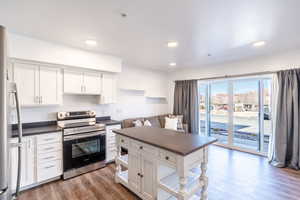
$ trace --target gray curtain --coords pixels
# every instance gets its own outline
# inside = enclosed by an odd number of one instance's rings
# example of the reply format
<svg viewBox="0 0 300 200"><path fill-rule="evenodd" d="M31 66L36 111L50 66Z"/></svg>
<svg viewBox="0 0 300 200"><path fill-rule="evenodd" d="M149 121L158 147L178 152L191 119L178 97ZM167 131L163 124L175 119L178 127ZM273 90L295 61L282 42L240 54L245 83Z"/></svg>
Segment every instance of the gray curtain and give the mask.
<svg viewBox="0 0 300 200"><path fill-rule="evenodd" d="M188 128L189 132L194 134L198 134L199 130L199 111L198 102L199 104L198 97L198 84L197 80L186 80L182 81L177 81L175 82L174 103L174 107L173 111L175 115L183 115L183 122L187 124L188 124Z"/></svg>
<svg viewBox="0 0 300 200"><path fill-rule="evenodd" d="M300 79L300 69L289 70L281 71L277 73L278 85L278 90L276 112L276 119L274 119L275 124L273 124L274 128L274 150L273 155L271 160L271 164L278 167L290 167L299 170L300 166L300 140L299 121L300 117L299 112L299 101Z"/></svg>

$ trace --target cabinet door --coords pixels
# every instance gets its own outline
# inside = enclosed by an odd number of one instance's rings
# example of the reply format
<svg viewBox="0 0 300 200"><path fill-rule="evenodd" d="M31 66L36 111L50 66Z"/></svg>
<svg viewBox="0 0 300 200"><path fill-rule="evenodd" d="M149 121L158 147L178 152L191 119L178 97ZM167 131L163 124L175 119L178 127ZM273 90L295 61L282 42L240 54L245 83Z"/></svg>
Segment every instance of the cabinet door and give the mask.
<svg viewBox="0 0 300 200"><path fill-rule="evenodd" d="M64 70L64 93L75 94L81 94L83 91L83 74L82 72L74 71Z"/></svg>
<svg viewBox="0 0 300 200"><path fill-rule="evenodd" d="M102 79L102 88L101 99L100 103L103 104L107 104L116 103L116 79L115 75L109 74L103 74Z"/></svg>
<svg viewBox="0 0 300 200"><path fill-rule="evenodd" d="M60 102L60 76L60 69L51 67L46 67L40 66L40 99L40 103L46 105L50 105L59 104Z"/></svg>
<svg viewBox="0 0 300 200"><path fill-rule="evenodd" d="M31 64L19 63L15 62L17 63L14 63L14 81L16 82L19 96L20 100L20 104L24 106L25 105L31 106L37 104L38 104L39 89L38 87L39 83L38 74L38 66L36 65Z"/></svg>
<svg viewBox="0 0 300 200"><path fill-rule="evenodd" d="M35 183L36 182L35 173L35 141L34 137L26 137L24 138L23 139L22 149L21 160L21 187L24 187ZM16 188L17 179L18 155L18 148L16 147L12 147L10 152L11 176L11 185L13 192ZM17 143L17 139L14 139L10 142L14 143Z"/></svg>
<svg viewBox="0 0 300 200"><path fill-rule="evenodd" d="M128 159L128 179L129 187L135 192L139 192L141 191L140 180L141 179L139 175L137 175L141 173L140 170L140 155L137 151L130 149L129 148Z"/></svg>
<svg viewBox="0 0 300 200"><path fill-rule="evenodd" d="M18 148L15 146L13 146L10 150L10 162L11 168L10 166L11 172L11 186L13 192L14 190L15 192L17 183L18 165ZM26 167L25 169L26 157L25 153L26 151L26 146L27 146L25 142L23 142L23 150L21 156L21 164L22 162L21 169L21 187L24 187L26 184ZM11 143L15 144L17 143L17 139L13 139L12 141L11 139Z"/></svg>
<svg viewBox="0 0 300 200"><path fill-rule="evenodd" d="M26 169L26 185L30 185L35 183L36 182L35 171L36 168L35 159L36 152L35 151L36 148L35 147L36 142L35 141L35 137L29 137L25 138L25 139L27 147L26 148L25 157L26 161L24 165Z"/></svg>
<svg viewBox="0 0 300 200"><path fill-rule="evenodd" d="M143 196L146 200L154 200L156 197L156 185L155 187L156 181L156 175L155 177L156 172L156 168L155 159L149 154L142 154L141 157L141 172L142 176L141 181L141 192Z"/></svg>
<svg viewBox="0 0 300 200"><path fill-rule="evenodd" d="M91 94L100 95L101 91L101 74L97 73L84 73L84 93L89 94Z"/></svg>

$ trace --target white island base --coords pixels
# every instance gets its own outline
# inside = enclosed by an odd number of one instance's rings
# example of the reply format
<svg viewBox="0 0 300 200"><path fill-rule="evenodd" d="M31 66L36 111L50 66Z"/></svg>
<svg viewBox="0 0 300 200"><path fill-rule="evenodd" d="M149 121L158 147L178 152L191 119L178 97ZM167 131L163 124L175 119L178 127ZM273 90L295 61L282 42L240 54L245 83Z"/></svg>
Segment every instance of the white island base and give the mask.
<svg viewBox="0 0 300 200"><path fill-rule="evenodd" d="M150 145L126 136L117 134L116 137L117 148L116 167L115 181L123 185L133 192L143 200L207 200L207 193L208 179L206 175L208 156L208 146L206 145L202 148L200 148L191 153L184 155L172 152L156 146ZM121 148L128 149L128 154L124 155L121 155Z"/></svg>

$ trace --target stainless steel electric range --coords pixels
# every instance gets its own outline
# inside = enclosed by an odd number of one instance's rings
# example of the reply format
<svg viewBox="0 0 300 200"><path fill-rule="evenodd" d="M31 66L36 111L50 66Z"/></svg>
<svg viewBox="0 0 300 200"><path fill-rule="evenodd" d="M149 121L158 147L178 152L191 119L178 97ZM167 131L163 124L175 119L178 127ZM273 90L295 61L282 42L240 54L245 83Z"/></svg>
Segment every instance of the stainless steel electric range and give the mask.
<svg viewBox="0 0 300 200"><path fill-rule="evenodd" d="M105 145L106 138L105 125L96 123L96 113L93 111L77 111L75 112L57 112L57 123L63 130L63 170L64 168L63 178L67 179L84 173L101 168L105 166Z"/></svg>

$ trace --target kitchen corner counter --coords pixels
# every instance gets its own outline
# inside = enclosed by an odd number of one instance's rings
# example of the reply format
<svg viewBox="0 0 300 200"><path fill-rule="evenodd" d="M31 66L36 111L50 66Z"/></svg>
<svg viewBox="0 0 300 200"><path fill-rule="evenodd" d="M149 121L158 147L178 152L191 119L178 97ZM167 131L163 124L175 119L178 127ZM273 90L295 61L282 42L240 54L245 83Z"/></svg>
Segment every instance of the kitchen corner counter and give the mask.
<svg viewBox="0 0 300 200"><path fill-rule="evenodd" d="M172 152L178 154L185 156L207 146L217 141L215 138L191 134L184 134L180 132L175 131L161 128L147 127L135 127L131 128L127 128L118 130L113 130L115 133L149 144Z"/></svg>
<svg viewBox="0 0 300 200"><path fill-rule="evenodd" d="M56 125L56 121L49 121L47 122L43 122L27 123L23 124L23 136L29 136L41 134L45 134L49 133L62 131L62 129ZM18 133L16 125L13 125L12 136L13 137L17 137L18 135Z"/></svg>

